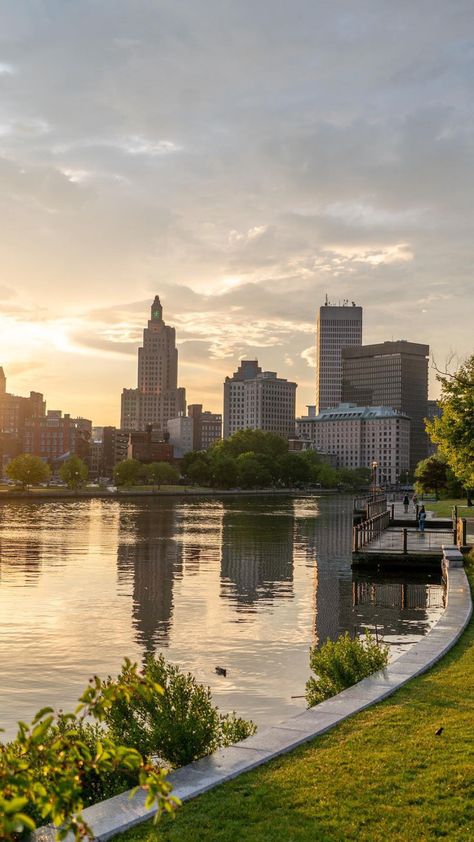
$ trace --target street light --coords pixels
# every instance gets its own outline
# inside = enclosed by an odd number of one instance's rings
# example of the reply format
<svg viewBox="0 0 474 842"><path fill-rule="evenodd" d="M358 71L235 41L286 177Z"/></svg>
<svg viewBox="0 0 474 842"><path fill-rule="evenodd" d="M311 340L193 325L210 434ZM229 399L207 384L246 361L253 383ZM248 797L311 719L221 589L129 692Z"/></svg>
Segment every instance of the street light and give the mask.
<svg viewBox="0 0 474 842"><path fill-rule="evenodd" d="M377 461L373 461L371 466L372 472L372 493L375 497L376 492L377 480L377 469L378 465Z"/></svg>

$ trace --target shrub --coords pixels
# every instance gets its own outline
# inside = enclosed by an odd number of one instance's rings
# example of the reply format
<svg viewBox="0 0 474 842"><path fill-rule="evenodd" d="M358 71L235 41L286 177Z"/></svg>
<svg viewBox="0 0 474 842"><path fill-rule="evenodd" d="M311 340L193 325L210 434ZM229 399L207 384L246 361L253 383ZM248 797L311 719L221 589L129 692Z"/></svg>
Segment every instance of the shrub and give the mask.
<svg viewBox="0 0 474 842"><path fill-rule="evenodd" d="M175 766L180 766L209 754L217 748L236 742L255 732L255 724L230 714L226 715L220 714L217 707L213 706L210 689L198 683L190 673L185 674L175 665L169 664L161 654L157 659L151 656L147 659L144 671L147 680L161 686L164 692L147 697L135 696L127 704L118 698L106 713L106 722L115 739L128 746L134 746L142 753L149 756L156 756Z"/></svg>
<svg viewBox="0 0 474 842"><path fill-rule="evenodd" d="M385 666L388 661L388 646L379 643L366 629L365 639L356 638L352 639L347 632L339 637L336 641L327 641L319 648L314 647L310 651L310 666L316 677L310 677L306 685L306 698L309 708L335 695Z"/></svg>
<svg viewBox="0 0 474 842"><path fill-rule="evenodd" d="M9 744L0 744L0 840L14 840L22 833L34 830L38 824L51 823L58 827L58 838L64 838L70 830L76 840L93 835L80 814L84 806L115 779L127 785L131 782L144 788L147 793L146 803L148 807L157 806L157 818L163 809L171 811L178 802L169 795L171 787L166 780L166 772L149 762L134 748L118 744L109 733L103 731L97 724L104 720L107 710L114 704L129 704L132 698L147 699L161 692L161 688L145 675L140 675L135 665L126 660L120 677L115 683L103 682L95 676L80 698L80 705L74 714L55 716L51 708L45 708L38 712L30 725L20 722L16 739ZM94 720L89 726L87 719Z"/></svg>

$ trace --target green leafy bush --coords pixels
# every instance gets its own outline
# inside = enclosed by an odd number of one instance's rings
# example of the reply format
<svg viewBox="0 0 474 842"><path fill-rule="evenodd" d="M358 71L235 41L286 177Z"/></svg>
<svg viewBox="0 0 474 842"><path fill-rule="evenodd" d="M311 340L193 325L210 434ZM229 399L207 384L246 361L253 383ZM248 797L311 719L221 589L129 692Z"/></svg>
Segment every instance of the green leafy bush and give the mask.
<svg viewBox="0 0 474 842"><path fill-rule="evenodd" d="M388 647L380 643L366 630L365 639L351 638L347 632L339 637L336 641L327 641L320 648L314 647L310 650L310 666L316 677L310 677L306 685L306 698L309 708L335 695L385 666L388 661Z"/></svg>
<svg viewBox="0 0 474 842"><path fill-rule="evenodd" d="M93 835L81 816L82 809L116 779L115 793L122 782L125 788L132 783L147 790L147 807L157 806L157 818L163 809L171 812L179 801L169 795L171 788L166 779L166 771L146 760L135 747L121 745L99 727L114 704L127 705L138 698L144 701L160 694L162 689L147 676L139 673L136 666L127 660L117 681L102 682L98 677L93 678L80 699L80 704L75 713L56 716L51 708L41 709L29 725L20 721L16 739L9 744L0 744L0 840L15 840L24 832L33 831L38 824L52 823L57 827L60 840L71 831L76 840Z"/></svg>
<svg viewBox="0 0 474 842"><path fill-rule="evenodd" d="M128 703L117 698L106 712L106 721L113 737L124 745L136 747L143 755L156 756L175 766L180 766L207 755L219 747L231 744L245 738L255 732L254 724L232 714L222 715L213 704L210 690L197 682L190 673L185 674L175 665L168 663L161 654L157 659L151 656L147 659L144 672L147 681L160 685L164 691L145 698L135 694ZM126 681L126 676L120 675L118 681Z"/></svg>

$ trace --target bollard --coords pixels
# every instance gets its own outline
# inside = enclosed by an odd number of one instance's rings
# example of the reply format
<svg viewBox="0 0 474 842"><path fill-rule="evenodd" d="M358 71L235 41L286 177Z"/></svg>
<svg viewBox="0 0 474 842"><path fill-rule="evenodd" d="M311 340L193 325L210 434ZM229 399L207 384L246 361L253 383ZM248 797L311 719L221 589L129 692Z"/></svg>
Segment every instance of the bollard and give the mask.
<svg viewBox="0 0 474 842"><path fill-rule="evenodd" d="M405 527L403 530L403 554L406 555L407 553L407 537L408 531Z"/></svg>
<svg viewBox="0 0 474 842"><path fill-rule="evenodd" d="M391 505L391 516L392 522L394 519L394 510L395 506L393 502Z"/></svg>

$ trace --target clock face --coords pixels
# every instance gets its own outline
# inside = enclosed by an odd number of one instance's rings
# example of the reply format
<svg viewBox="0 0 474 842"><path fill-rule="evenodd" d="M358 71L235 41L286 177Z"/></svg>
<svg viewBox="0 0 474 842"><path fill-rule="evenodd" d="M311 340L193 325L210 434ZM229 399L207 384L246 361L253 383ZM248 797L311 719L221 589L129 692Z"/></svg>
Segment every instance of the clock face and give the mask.
<svg viewBox="0 0 474 842"><path fill-rule="evenodd" d="M152 311L152 315L154 318L158 318L160 315L160 311L158 310L154 310Z"/></svg>

